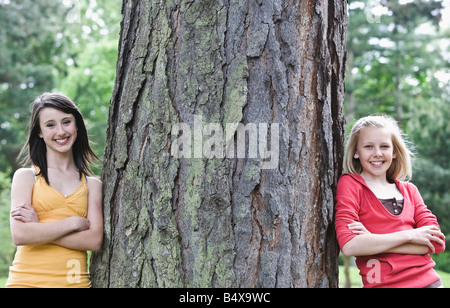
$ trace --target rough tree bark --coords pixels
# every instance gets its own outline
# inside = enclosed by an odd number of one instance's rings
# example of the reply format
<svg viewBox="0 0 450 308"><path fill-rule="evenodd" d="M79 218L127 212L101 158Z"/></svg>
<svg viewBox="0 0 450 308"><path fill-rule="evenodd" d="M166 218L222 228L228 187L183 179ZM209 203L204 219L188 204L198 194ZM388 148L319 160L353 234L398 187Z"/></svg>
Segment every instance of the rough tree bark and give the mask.
<svg viewBox="0 0 450 308"><path fill-rule="evenodd" d="M333 226L334 191L341 168L344 121L342 109L344 97L345 51L347 23L346 1L338 0L190 0L123 0L123 16L115 87L111 101L103 175L105 232L102 250L94 254L91 270L93 287L338 287L338 249ZM174 153L175 139L190 132L173 130L176 123L184 123L193 130L191 148L185 143L178 150L192 150L186 157L178 158ZM235 127L229 123L242 123L248 129L245 156L226 156L218 141L222 139L231 152L243 143ZM251 157L250 122L258 128L258 146L268 145ZM226 140L227 127L233 137ZM213 151L217 157L208 156L208 149ZM264 156L264 149L271 153L271 157ZM271 159L276 165L264 166ZM203 142L199 153L198 142Z"/></svg>

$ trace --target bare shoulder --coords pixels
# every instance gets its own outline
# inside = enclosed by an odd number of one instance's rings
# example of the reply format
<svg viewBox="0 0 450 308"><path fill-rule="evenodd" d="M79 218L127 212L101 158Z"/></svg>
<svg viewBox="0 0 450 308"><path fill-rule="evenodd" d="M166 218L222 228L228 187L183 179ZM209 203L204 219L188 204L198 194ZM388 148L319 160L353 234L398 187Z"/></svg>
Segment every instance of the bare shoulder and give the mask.
<svg viewBox="0 0 450 308"><path fill-rule="evenodd" d="M33 168L23 168L17 170L14 174L11 187L11 209L18 205L23 203L27 204L31 204L32 196L32 192L35 181L35 176Z"/></svg>
<svg viewBox="0 0 450 308"><path fill-rule="evenodd" d="M20 168L14 173L13 182L30 183L34 183L35 179L35 173L33 168Z"/></svg>
<svg viewBox="0 0 450 308"><path fill-rule="evenodd" d="M102 182L99 178L91 176L88 176L87 179L87 183L90 190L93 190L101 192L102 190Z"/></svg>
<svg viewBox="0 0 450 308"><path fill-rule="evenodd" d="M91 214L90 216L92 220L92 212L93 213L101 214L102 204L103 191L102 187L102 183L100 179L96 177L85 177L87 178L87 182L89 194L89 207L91 210L87 211ZM92 209L96 209L96 210L93 211Z"/></svg>

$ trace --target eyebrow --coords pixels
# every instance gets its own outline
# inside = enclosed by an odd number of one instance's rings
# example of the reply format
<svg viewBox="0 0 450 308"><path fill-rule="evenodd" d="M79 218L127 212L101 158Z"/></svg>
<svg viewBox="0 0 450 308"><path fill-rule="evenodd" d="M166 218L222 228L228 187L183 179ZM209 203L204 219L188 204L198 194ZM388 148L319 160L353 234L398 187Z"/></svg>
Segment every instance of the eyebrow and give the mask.
<svg viewBox="0 0 450 308"><path fill-rule="evenodd" d="M63 121L69 119L71 120L75 118L73 117L68 116L61 119ZM46 124L50 122L57 121L53 119L51 119L43 123Z"/></svg>
<svg viewBox="0 0 450 308"><path fill-rule="evenodd" d="M376 144L385 145L393 145L393 143L391 142L384 141L377 143L379 142L368 141L364 141L360 143L363 145L372 145Z"/></svg>

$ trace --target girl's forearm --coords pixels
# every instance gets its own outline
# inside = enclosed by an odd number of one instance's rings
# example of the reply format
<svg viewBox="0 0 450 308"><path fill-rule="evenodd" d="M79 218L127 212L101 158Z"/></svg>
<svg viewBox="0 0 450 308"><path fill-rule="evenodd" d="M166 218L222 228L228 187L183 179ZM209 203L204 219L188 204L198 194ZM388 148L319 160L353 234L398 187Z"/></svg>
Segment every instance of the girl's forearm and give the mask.
<svg viewBox="0 0 450 308"><path fill-rule="evenodd" d="M97 251L100 249L102 242L102 232L97 232L93 230L85 230L87 231L76 232L66 235L57 239L53 241L53 243L70 249L81 250Z"/></svg>
<svg viewBox="0 0 450 308"><path fill-rule="evenodd" d="M416 255L424 255L428 253L429 252L429 248L427 246L418 244L404 244L399 246L398 246L388 250L387 253L409 254Z"/></svg>
<svg viewBox="0 0 450 308"><path fill-rule="evenodd" d="M344 255L349 256L362 256L373 255L381 253L389 252L396 248L405 244L409 243L410 239L407 233L403 231L387 234L362 234L358 235L349 241L342 247L342 251Z"/></svg>
<svg viewBox="0 0 450 308"><path fill-rule="evenodd" d="M12 236L15 246L32 245L43 244L51 242L61 237L71 233L77 230L77 224L70 218L46 223L35 222L29 223L25 223L11 219L12 232Z"/></svg>

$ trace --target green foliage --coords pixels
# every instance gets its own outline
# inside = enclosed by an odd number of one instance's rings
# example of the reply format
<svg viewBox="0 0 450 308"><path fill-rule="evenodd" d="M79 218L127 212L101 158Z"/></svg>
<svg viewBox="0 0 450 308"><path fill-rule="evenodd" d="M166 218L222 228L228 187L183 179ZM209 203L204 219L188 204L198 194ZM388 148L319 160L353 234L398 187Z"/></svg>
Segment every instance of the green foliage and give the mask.
<svg viewBox="0 0 450 308"><path fill-rule="evenodd" d="M10 184L11 180L8 176L1 172L0 173L0 277L7 276L15 251L15 247L12 241L10 231L9 224L10 202Z"/></svg>
<svg viewBox="0 0 450 308"><path fill-rule="evenodd" d="M435 255L432 255L433 260L437 263L436 264L435 269L438 270L448 273L450 273L450 251L444 251L439 254ZM445 286L450 287L450 283ZM445 244L448 244L448 240L447 243Z"/></svg>
<svg viewBox="0 0 450 308"><path fill-rule="evenodd" d="M395 116L402 121L407 121L414 113L413 102L421 95L429 89L429 82L435 72L435 68L447 64L440 52L430 49L439 38L435 32L437 21L440 17L441 2L416 1L405 4L401 4L397 1L382 2L378 7L373 7L373 1L349 1L350 13L350 20L348 40L348 47L349 57L346 86L347 92L347 116L352 117L360 117L372 113L385 113ZM368 16L374 8L386 12L373 22ZM418 31L426 24L425 31Z"/></svg>

